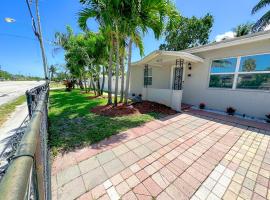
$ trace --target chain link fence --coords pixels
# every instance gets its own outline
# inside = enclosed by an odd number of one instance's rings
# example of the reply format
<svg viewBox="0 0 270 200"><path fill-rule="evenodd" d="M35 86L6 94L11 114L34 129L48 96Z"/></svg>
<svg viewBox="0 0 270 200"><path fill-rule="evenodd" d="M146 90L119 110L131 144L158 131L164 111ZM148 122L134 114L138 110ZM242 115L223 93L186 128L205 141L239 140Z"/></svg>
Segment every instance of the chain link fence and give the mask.
<svg viewBox="0 0 270 200"><path fill-rule="evenodd" d="M2 154L6 157L6 164L0 172L0 179L2 177L0 184L0 198L7 199L51 199L51 181L49 156L48 139L48 105L49 85L47 82L46 84L39 86L28 91L26 93L29 115L22 124L20 131L11 138L8 146Z"/></svg>

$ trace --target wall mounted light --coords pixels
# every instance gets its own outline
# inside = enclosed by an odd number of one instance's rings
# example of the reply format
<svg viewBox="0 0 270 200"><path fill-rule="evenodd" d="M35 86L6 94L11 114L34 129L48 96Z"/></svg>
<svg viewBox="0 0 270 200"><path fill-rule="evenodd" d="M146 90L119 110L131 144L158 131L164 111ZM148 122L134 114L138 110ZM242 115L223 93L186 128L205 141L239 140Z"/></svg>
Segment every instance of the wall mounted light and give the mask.
<svg viewBox="0 0 270 200"><path fill-rule="evenodd" d="M191 70L192 68L192 67L191 63L188 63L188 69Z"/></svg>
<svg viewBox="0 0 270 200"><path fill-rule="evenodd" d="M191 74L188 74L188 77L191 77Z"/></svg>

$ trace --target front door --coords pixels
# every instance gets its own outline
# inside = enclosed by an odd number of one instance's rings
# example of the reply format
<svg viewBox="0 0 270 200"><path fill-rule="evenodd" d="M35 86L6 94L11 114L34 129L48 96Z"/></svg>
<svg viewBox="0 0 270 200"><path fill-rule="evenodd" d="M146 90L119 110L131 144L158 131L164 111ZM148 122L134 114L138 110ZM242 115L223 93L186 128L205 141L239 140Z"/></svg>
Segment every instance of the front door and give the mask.
<svg viewBox="0 0 270 200"><path fill-rule="evenodd" d="M183 78L184 61L183 59L182 59L177 59L176 62L176 67L174 69L174 77L173 86L173 90L182 90Z"/></svg>

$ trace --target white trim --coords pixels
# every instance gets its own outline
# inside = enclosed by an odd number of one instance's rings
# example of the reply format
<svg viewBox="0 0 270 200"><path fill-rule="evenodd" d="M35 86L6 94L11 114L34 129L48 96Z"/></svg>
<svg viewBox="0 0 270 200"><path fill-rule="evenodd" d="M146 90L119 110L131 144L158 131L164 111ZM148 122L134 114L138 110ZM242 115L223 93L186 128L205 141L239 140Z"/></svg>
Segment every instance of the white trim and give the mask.
<svg viewBox="0 0 270 200"><path fill-rule="evenodd" d="M240 70L241 57L239 56L238 55L237 60L234 76L233 87L231 88L235 90L237 85L238 76L239 68Z"/></svg>
<svg viewBox="0 0 270 200"><path fill-rule="evenodd" d="M198 47L187 49L186 48L185 52L192 53L196 53L213 50L223 48L230 47L238 45L246 44L260 41L270 39L270 31L263 31L265 32L261 32L240 37L231 39L229 39L219 42L213 43Z"/></svg>
<svg viewBox="0 0 270 200"><path fill-rule="evenodd" d="M141 65L149 62L155 58L159 56L174 56L176 58L183 58L184 60L188 60L189 62L200 63L204 62L204 59L200 57L186 52L174 51L164 51L156 50L158 51L154 51L146 56L142 59L138 61L131 63L132 66L139 65Z"/></svg>

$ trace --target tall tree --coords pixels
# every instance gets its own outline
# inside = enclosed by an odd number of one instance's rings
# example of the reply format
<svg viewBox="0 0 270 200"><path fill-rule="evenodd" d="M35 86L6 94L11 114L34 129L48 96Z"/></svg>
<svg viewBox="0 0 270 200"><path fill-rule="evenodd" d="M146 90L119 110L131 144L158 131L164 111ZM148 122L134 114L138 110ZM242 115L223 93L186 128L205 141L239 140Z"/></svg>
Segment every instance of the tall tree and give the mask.
<svg viewBox="0 0 270 200"><path fill-rule="evenodd" d="M54 77L55 73L56 75L57 70L56 66L52 65L51 65L49 69L50 77L51 82L52 81Z"/></svg>
<svg viewBox="0 0 270 200"><path fill-rule="evenodd" d="M120 6L121 2L117 0L81 0L79 1L87 7L80 11L79 16L78 23L80 27L84 30L88 30L87 21L90 18L95 18L99 24L101 30L106 33L108 44L110 50L109 59L109 64L108 71L109 75L108 86L109 93L108 97L108 104L112 104L111 89L111 84L112 68L114 56L118 62L119 60L116 55L120 52L117 53L118 39L118 29L120 17L119 16ZM119 68L119 62L116 63L116 68L120 69ZM117 99L117 94L115 98Z"/></svg>
<svg viewBox="0 0 270 200"><path fill-rule="evenodd" d="M142 48L141 35L139 34L146 32L148 28L152 29L157 37L161 34L165 18L169 14L175 13L176 10L171 1L167 0L125 0L121 1L117 0L81 0L80 2L87 6L80 12L79 21L78 21L81 28L83 29L87 28L87 20L92 17L96 19L99 23L101 27L109 27L115 34L109 39L114 41L112 42L115 48L116 72L116 79L114 100L114 104L117 105L118 84L119 66L119 42L123 36L129 40L130 49L129 57L129 61L131 61L131 51L132 43L138 42L138 43ZM129 80L129 73L127 73L127 83ZM134 40L134 35L136 35L136 40ZM126 87L129 87L129 84L126 84ZM129 62L129 69L130 67L130 62Z"/></svg>
<svg viewBox="0 0 270 200"><path fill-rule="evenodd" d="M131 7L132 7L130 16L131 18L127 18L124 24L125 26L125 33L128 39L128 64L126 77L125 100L125 104L127 104L128 98L128 94L130 77L130 73L132 53L132 48L133 42L138 48L139 46L141 57L143 54L143 50L142 35L150 29L154 32L155 38L158 39L162 33L166 19L170 18L174 18L180 16L172 2L167 0L145 0L143 1L131 1Z"/></svg>
<svg viewBox="0 0 270 200"><path fill-rule="evenodd" d="M167 50L176 51L183 50L188 48L195 47L200 45L204 45L208 43L209 37L213 24L214 20L212 15L208 14L201 18L192 17L190 18L183 17L181 16L173 18L170 19L165 29L165 43L160 45L160 49L163 50Z"/></svg>
<svg viewBox="0 0 270 200"><path fill-rule="evenodd" d="M268 10L255 24L253 27L253 31L255 32L264 30L266 27L266 26L270 24L270 10ZM257 3L259 4L256 4L252 10L252 14L256 14L257 12L270 5L270 0L261 0Z"/></svg>
<svg viewBox="0 0 270 200"><path fill-rule="evenodd" d="M254 25L253 23L244 23L246 24L241 24L239 25L235 28L232 30L235 32L235 36L238 37L250 34L251 32L252 34L252 29Z"/></svg>

